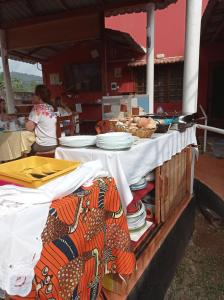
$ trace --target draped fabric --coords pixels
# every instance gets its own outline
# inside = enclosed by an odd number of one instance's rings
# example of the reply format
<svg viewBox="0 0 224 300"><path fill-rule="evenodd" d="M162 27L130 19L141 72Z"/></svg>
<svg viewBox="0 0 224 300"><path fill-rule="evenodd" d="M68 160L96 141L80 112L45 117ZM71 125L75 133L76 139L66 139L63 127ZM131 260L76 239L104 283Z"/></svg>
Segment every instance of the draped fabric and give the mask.
<svg viewBox="0 0 224 300"><path fill-rule="evenodd" d="M100 291L104 274L115 273L126 275L131 274L135 267L135 258L130 248L130 239L125 216L121 204L117 188L113 179L109 177L96 179L90 187L81 187L72 194L61 199L54 201L51 206L45 228L42 234L43 246L41 257L35 268L35 276L30 294L23 299L45 299L54 300L58 299L65 300L69 299L92 300L96 299ZM10 299L21 299L21 297L11 296Z"/></svg>

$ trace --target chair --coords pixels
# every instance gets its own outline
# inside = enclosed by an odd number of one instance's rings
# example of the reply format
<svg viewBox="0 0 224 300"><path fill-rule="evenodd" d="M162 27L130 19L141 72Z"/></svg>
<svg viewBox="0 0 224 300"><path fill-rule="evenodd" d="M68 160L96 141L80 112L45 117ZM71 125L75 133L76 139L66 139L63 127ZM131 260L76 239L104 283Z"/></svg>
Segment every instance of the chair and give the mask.
<svg viewBox="0 0 224 300"><path fill-rule="evenodd" d="M74 135L75 133L75 129L73 115L69 115L67 116L59 116L57 117L56 128L57 146L59 146L59 139L62 135L62 133L65 133L67 135ZM37 156L50 157L54 158L55 154L55 150L50 150L52 151L42 152L37 152L35 155Z"/></svg>
<svg viewBox="0 0 224 300"><path fill-rule="evenodd" d="M113 131L115 131L115 125L109 120L102 120L98 122L97 123L95 127L95 131L96 129L97 134L105 133Z"/></svg>
<svg viewBox="0 0 224 300"><path fill-rule="evenodd" d="M73 115L70 115L66 116L58 116L57 119L56 131L57 141L58 146L59 144L59 139L62 135L62 133L64 133L71 136L75 134L75 130L74 121Z"/></svg>

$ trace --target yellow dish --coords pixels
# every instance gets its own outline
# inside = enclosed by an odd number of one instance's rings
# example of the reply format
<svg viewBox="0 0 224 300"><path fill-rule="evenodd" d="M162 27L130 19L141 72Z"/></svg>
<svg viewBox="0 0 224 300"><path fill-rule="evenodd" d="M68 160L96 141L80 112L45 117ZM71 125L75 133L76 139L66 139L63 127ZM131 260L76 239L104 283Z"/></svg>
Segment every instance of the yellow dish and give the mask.
<svg viewBox="0 0 224 300"><path fill-rule="evenodd" d="M0 165L0 179L4 181L21 185L27 187L35 188L41 186L49 181L67 173L68 173L76 168L80 165L80 161L73 161L61 160L52 158L36 156L32 156L30 157L10 162Z"/></svg>

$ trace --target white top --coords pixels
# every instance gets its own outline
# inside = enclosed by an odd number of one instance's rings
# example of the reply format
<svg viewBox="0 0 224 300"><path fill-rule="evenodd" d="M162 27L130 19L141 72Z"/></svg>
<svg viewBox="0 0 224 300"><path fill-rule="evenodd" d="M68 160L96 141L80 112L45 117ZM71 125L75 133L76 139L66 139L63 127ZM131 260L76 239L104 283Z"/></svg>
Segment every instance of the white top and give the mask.
<svg viewBox="0 0 224 300"><path fill-rule="evenodd" d="M192 128L187 128L185 132L181 133L178 131L171 130L166 134L153 134L152 139L138 139L129 150L116 151L110 150L104 150L97 148L78 148L58 147L55 153L55 157L60 159L75 160L79 160L83 162L100 159L104 167L104 169L108 171L110 175L114 177L115 179L124 209L125 209L132 200L133 196L129 187L131 185L136 183L149 172L157 167L162 165L165 161L170 160L173 155L180 152L188 145L193 144L197 144L195 132L196 129L194 125Z"/></svg>
<svg viewBox="0 0 224 300"><path fill-rule="evenodd" d="M35 105L30 113L29 118L30 121L33 121L36 125L35 129L36 141L37 144L43 146L53 146L57 145L56 132L57 112L54 112L54 110L52 106L48 104L44 103L43 104L39 104Z"/></svg>

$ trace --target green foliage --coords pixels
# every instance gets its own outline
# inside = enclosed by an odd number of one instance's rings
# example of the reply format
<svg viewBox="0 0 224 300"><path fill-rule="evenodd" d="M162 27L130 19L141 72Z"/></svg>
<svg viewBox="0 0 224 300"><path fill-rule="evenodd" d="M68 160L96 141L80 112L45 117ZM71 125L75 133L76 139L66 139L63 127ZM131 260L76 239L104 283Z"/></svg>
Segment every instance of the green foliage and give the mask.
<svg viewBox="0 0 224 300"><path fill-rule="evenodd" d="M39 76L22 73L15 72L11 72L11 80L14 93L15 92L33 92L36 85L41 84L42 82L42 78ZM1 71L0 76L0 91L4 89L4 81L3 74Z"/></svg>

